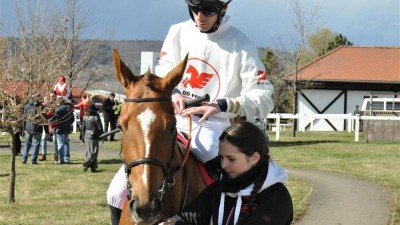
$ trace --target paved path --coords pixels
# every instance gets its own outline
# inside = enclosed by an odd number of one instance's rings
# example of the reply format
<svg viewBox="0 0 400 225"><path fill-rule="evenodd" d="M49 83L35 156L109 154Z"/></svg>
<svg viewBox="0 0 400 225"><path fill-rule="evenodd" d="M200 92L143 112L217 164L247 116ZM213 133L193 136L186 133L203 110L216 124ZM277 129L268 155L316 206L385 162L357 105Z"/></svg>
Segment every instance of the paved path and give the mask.
<svg viewBox="0 0 400 225"><path fill-rule="evenodd" d="M295 224L298 225L387 225L390 219L390 215L389 201L394 198L392 193L372 183L360 180L352 177L334 173L316 171L299 169L288 169L289 175L299 177L303 179L307 182L313 185L314 190L311 196L309 208L303 218Z"/></svg>

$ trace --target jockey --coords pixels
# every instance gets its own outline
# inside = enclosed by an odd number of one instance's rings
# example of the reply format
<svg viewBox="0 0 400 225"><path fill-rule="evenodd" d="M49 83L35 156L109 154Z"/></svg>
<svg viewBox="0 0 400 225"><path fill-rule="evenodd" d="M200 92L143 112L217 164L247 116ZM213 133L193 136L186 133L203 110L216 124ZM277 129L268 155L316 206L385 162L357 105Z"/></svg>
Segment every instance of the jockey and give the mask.
<svg viewBox="0 0 400 225"><path fill-rule="evenodd" d="M60 97L65 98L63 99L68 102L71 100L69 100L71 93L70 87L69 86L66 82L64 75L61 75L59 78L59 80L56 85L55 85L53 89L57 96L58 97Z"/></svg>
<svg viewBox="0 0 400 225"><path fill-rule="evenodd" d="M273 102L272 98L273 86L265 74L265 68L260 59L257 48L244 33L231 25L231 19L226 13L230 0L185 0L188 6L191 19L171 26L162 46L159 64L156 68L155 74L163 76L181 62L188 52L189 57L184 76L173 92L172 97L176 115L178 130L187 133L191 132L192 138L191 146L193 154L208 168L220 168L220 160L218 156L220 134L230 125L230 119L238 116L250 119L255 117L264 118L273 110ZM107 193L107 199L111 209L113 224L118 224L120 210L127 193L126 178L122 167L112 180ZM206 94L210 95L210 102L197 107L185 108L185 101L196 98ZM189 126L187 116L192 116L192 131L188 130Z"/></svg>

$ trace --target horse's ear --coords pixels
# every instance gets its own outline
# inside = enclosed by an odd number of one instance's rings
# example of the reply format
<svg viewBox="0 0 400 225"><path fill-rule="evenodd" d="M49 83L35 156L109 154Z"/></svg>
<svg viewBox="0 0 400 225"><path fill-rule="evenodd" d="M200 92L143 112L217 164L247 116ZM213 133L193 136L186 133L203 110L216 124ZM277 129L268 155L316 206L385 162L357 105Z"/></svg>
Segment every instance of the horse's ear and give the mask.
<svg viewBox="0 0 400 225"><path fill-rule="evenodd" d="M188 54L186 54L185 58L173 69L171 70L163 80L164 84L164 88L162 89L167 89L167 88L171 90L177 86L181 80L185 71L188 59Z"/></svg>
<svg viewBox="0 0 400 225"><path fill-rule="evenodd" d="M144 82L146 86L148 86L152 85L153 81L152 75L149 67L148 69L144 75Z"/></svg>
<svg viewBox="0 0 400 225"><path fill-rule="evenodd" d="M115 75L116 77L125 88L128 87L128 86L130 83L135 81L135 77L131 71L122 60L119 55L118 51L115 49L113 49L113 58L115 70Z"/></svg>

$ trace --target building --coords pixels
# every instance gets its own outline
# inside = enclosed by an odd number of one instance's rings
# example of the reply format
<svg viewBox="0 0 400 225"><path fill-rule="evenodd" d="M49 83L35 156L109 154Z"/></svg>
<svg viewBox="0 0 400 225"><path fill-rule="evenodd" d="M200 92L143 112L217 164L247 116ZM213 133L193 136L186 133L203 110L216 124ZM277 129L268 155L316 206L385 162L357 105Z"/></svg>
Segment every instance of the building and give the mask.
<svg viewBox="0 0 400 225"><path fill-rule="evenodd" d="M364 47L342 46L320 57L301 68L298 72L297 81L311 84L302 89L297 100L298 114L346 114L353 113L357 107L361 107L362 103L365 98L400 98L400 47ZM312 128L316 131L341 131L346 129L346 123L341 120L323 120L311 121L304 119L298 121L298 128L301 129L309 130L313 121ZM294 74L289 74L283 78L288 81L294 80Z"/></svg>

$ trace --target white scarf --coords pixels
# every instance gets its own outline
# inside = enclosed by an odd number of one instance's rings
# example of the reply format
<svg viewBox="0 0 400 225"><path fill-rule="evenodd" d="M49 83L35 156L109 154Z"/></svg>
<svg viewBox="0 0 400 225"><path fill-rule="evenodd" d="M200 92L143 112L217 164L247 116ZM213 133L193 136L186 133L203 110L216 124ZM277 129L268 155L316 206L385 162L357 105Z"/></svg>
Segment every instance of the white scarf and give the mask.
<svg viewBox="0 0 400 225"><path fill-rule="evenodd" d="M236 224L238 220L242 203L242 196L250 196L254 186L254 183L236 193L222 193L220 198L220 202L218 216L218 225L222 225L224 213L225 199L226 194L231 197L238 197L235 208L234 220L234 224ZM263 184L258 193L277 183L283 183L283 184L287 182L288 176L287 172L272 160L269 160L268 171L267 177Z"/></svg>

